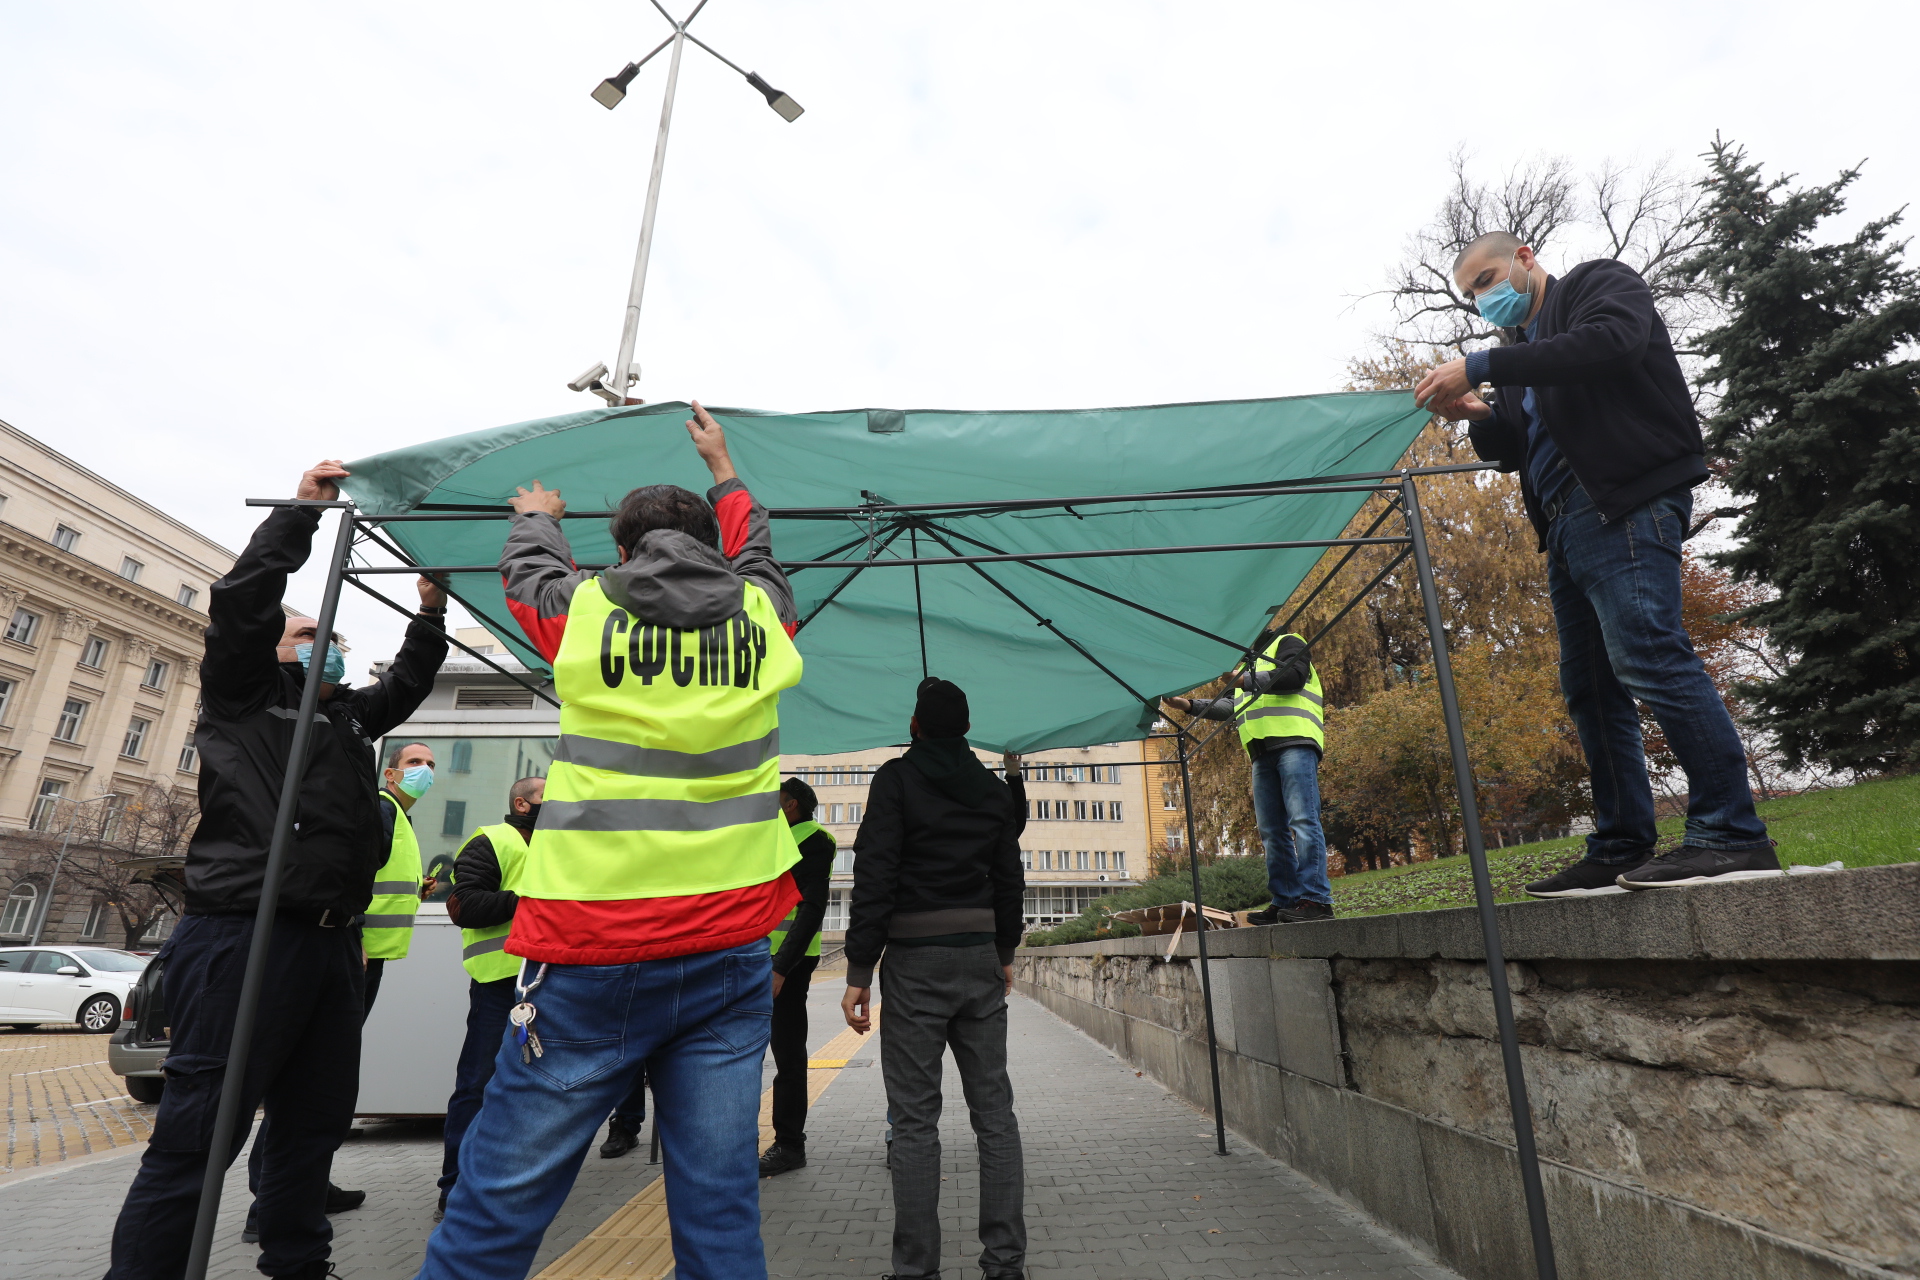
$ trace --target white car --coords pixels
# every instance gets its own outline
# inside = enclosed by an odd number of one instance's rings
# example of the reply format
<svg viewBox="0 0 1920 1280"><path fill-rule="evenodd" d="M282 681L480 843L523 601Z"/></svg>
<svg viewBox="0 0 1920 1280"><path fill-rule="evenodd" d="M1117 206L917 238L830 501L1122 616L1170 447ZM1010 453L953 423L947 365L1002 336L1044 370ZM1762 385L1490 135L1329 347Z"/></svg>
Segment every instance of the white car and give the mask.
<svg viewBox="0 0 1920 1280"><path fill-rule="evenodd" d="M0 947L0 1022L21 1031L46 1023L79 1023L86 1032L108 1032L117 1027L129 993L148 964L148 958L122 950L85 946Z"/></svg>

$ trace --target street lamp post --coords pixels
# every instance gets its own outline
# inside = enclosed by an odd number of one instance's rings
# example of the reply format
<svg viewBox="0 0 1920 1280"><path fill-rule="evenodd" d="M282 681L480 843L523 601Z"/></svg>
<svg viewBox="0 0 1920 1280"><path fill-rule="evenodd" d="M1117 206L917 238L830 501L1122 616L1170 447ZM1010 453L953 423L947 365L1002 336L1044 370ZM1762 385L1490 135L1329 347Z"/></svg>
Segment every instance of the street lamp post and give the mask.
<svg viewBox="0 0 1920 1280"><path fill-rule="evenodd" d="M626 391L640 380L633 358L653 236L682 55L686 42L692 42L741 75L766 99L771 109L791 124L805 111L793 98L769 84L755 72L744 70L687 30L709 0L701 0L685 20L676 21L657 0L652 3L673 27L673 33L643 57L602 82L592 92L593 99L610 110L618 106L641 68L662 50L671 47L668 72L636 256L632 270L617 359L612 373L598 364L567 385L575 391L591 391L613 405L627 403Z"/></svg>
<svg viewBox="0 0 1920 1280"><path fill-rule="evenodd" d="M49 880L46 898L38 913L29 945L36 946L40 944L57 889L58 878L64 865L73 832L73 820L70 816ZM63 796L42 796L42 802L57 804L62 803L69 804L92 803L108 796L96 797L91 801L81 801Z"/></svg>

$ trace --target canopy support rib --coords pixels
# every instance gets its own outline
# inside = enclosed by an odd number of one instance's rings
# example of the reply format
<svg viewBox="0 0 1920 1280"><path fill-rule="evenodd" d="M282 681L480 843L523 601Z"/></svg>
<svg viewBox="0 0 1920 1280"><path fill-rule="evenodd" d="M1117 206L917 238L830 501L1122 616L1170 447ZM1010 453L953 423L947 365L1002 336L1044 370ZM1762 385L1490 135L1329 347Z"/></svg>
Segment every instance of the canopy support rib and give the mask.
<svg viewBox="0 0 1920 1280"><path fill-rule="evenodd" d="M874 556L870 553L867 559L857 562L850 572L846 574L807 616L795 624L795 636L817 617L842 591L872 563ZM873 553L884 550L899 536L900 530L894 529L884 539L872 548ZM856 545L861 539L847 546Z"/></svg>
<svg viewBox="0 0 1920 1280"><path fill-rule="evenodd" d="M1280 626L1278 634L1284 634L1292 630L1293 625L1311 604L1326 588L1343 568L1359 553L1360 547L1356 545L1349 547L1342 557ZM1386 520L1398 509L1399 498L1397 494L1389 498L1380 514L1360 536L1372 537Z"/></svg>
<svg viewBox="0 0 1920 1280"><path fill-rule="evenodd" d="M449 598L462 605L471 617L480 623L504 644L511 645L508 636L517 633L517 628L504 626L479 609L468 600L456 592L443 576L435 579ZM359 522L356 516L356 529L361 536L388 551L406 565L430 576L430 570L420 568L417 561L401 547L382 536L381 532ZM344 576L356 586L365 587L354 575L353 568L349 565L343 569Z"/></svg>

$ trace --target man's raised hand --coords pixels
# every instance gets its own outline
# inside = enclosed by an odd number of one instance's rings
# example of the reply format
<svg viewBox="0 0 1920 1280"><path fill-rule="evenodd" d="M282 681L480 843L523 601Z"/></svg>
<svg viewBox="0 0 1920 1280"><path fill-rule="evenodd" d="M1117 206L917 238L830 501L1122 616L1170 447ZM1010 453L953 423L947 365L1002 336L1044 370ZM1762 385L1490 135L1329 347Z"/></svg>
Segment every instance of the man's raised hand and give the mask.
<svg viewBox="0 0 1920 1280"><path fill-rule="evenodd" d="M443 586L433 578L423 575L417 579L417 588L422 608L445 610L448 598Z"/></svg>
<svg viewBox="0 0 1920 1280"><path fill-rule="evenodd" d="M350 476L340 460L324 460L303 473L296 491L296 498L303 500L333 501L338 499L339 491L336 480Z"/></svg>
<svg viewBox="0 0 1920 1280"><path fill-rule="evenodd" d="M1467 379L1465 359L1456 359L1429 370L1421 379L1413 392L1416 405L1445 420L1482 420L1492 415L1492 410L1475 394Z"/></svg>
<svg viewBox="0 0 1920 1280"><path fill-rule="evenodd" d="M517 494L509 499L509 504L516 513L543 512L559 520L566 510L566 504L558 489L550 490L544 488L539 480L534 479L531 491L524 487L518 488Z"/></svg>
<svg viewBox="0 0 1920 1280"><path fill-rule="evenodd" d="M737 474L730 459L723 427L696 400L691 402L695 417L686 422L686 427L702 460L706 462L716 485L735 478Z"/></svg>

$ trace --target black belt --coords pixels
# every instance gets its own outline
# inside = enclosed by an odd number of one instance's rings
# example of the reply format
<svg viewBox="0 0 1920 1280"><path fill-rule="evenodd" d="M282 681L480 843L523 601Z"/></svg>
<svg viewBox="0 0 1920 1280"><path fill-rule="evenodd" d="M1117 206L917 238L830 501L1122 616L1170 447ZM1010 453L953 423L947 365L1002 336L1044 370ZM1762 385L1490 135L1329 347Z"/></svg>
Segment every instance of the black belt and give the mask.
<svg viewBox="0 0 1920 1280"><path fill-rule="evenodd" d="M1542 509L1545 521L1549 525L1555 521L1565 510L1574 497L1582 492L1581 486L1575 484L1567 489L1561 496L1550 503L1544 504Z"/></svg>

